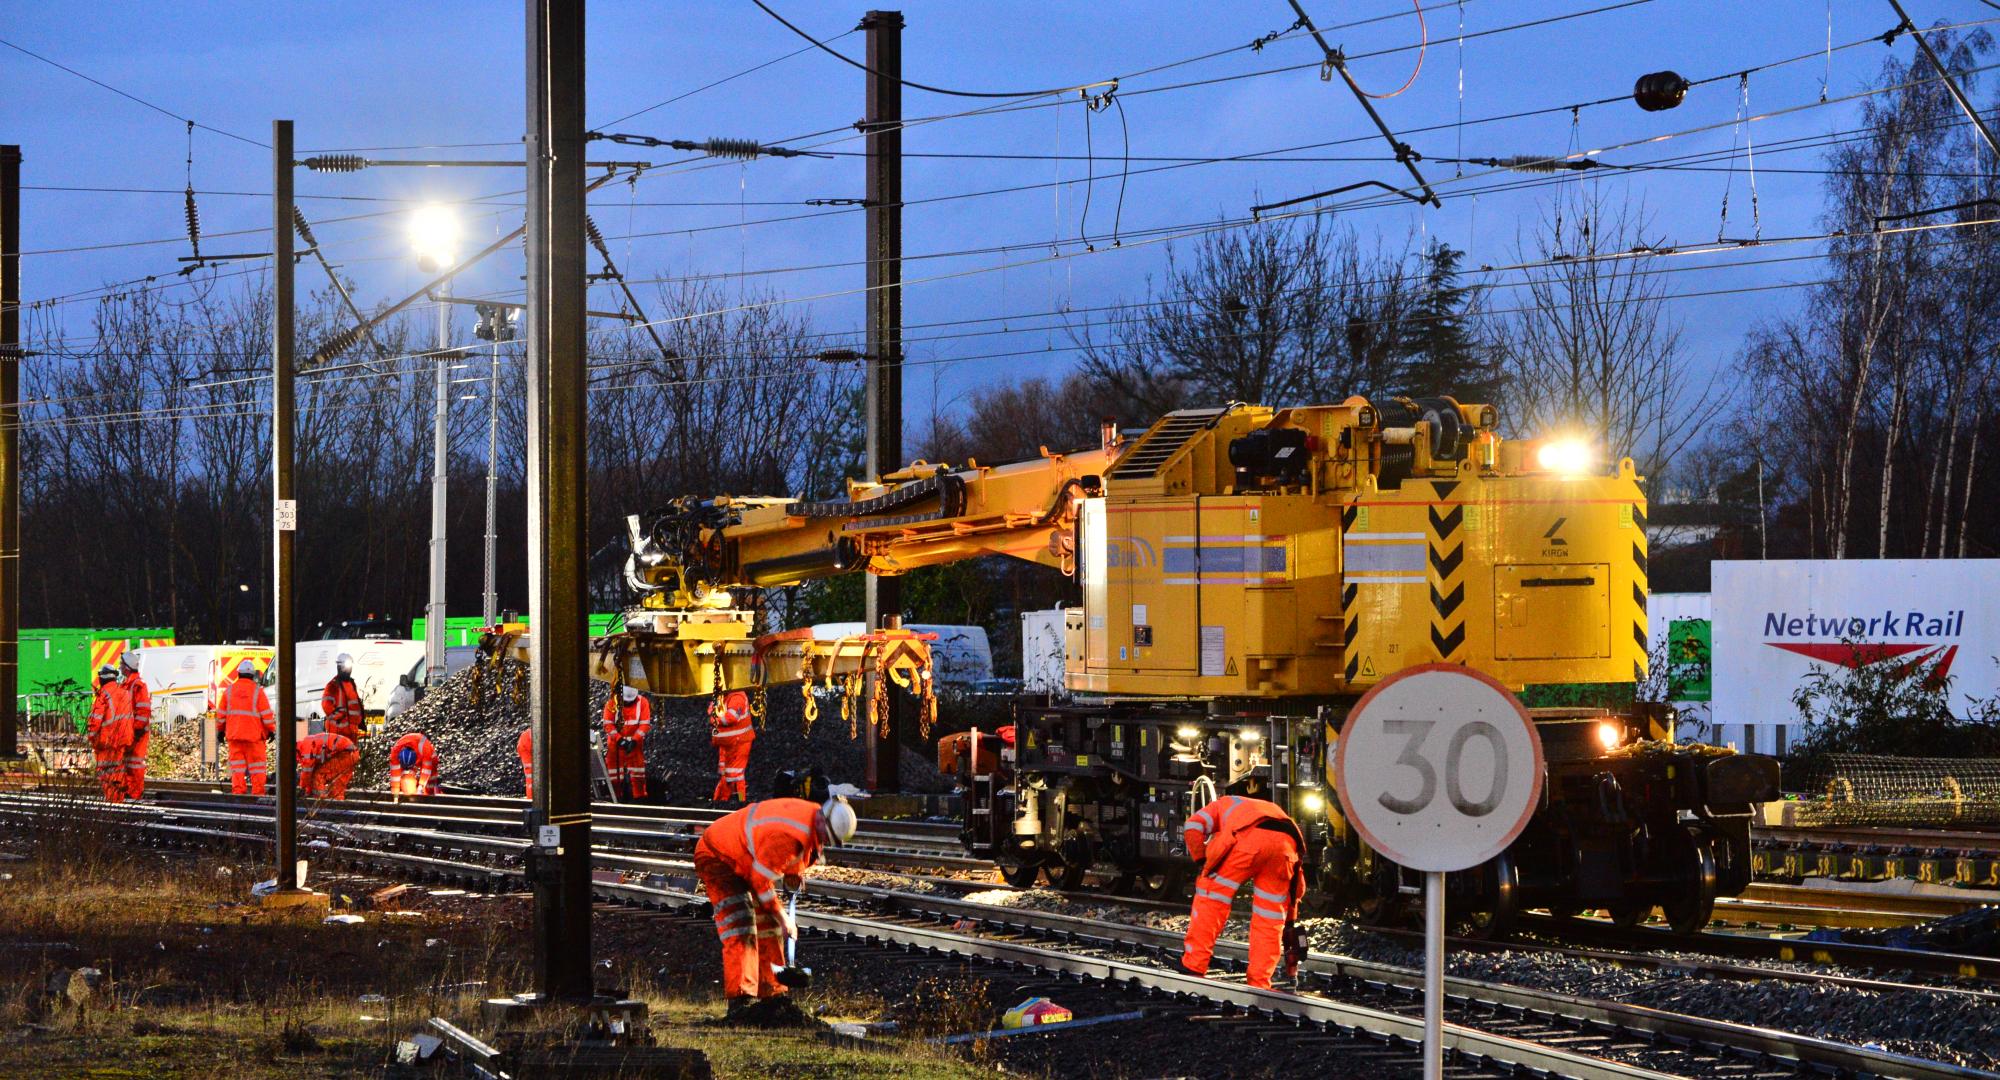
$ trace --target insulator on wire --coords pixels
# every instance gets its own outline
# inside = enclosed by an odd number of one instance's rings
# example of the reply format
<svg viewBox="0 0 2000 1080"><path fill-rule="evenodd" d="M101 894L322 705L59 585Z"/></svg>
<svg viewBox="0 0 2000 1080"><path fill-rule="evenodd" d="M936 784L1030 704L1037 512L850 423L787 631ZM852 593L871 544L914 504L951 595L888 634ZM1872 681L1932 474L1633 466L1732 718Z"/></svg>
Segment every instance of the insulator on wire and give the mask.
<svg viewBox="0 0 2000 1080"><path fill-rule="evenodd" d="M755 159L764 149L755 140L727 138L712 138L703 143L703 149L711 157L745 160Z"/></svg>
<svg viewBox="0 0 2000 1080"><path fill-rule="evenodd" d="M187 230L193 254L198 261L200 257L199 243L200 239L200 230L199 213L193 189L190 184L185 191L185 215Z"/></svg>
<svg viewBox="0 0 2000 1080"><path fill-rule="evenodd" d="M351 326L338 331L318 348L312 356L312 363L317 364L325 362L337 356L352 347L362 337L363 329L359 326Z"/></svg>
<svg viewBox="0 0 2000 1080"><path fill-rule="evenodd" d="M592 245L609 261L609 255L607 246L601 234L592 217L586 213L584 220L584 225L587 237Z"/></svg>
<svg viewBox="0 0 2000 1080"><path fill-rule="evenodd" d="M300 163L310 170L320 172L358 172L369 164L368 160L357 154L330 154L306 158Z"/></svg>
<svg viewBox="0 0 2000 1080"><path fill-rule="evenodd" d="M291 209L296 232L306 243L310 247L317 247L317 243L309 225L300 208L295 205Z"/></svg>
<svg viewBox="0 0 2000 1080"><path fill-rule="evenodd" d="M1599 166L1599 162L1587 158L1571 161L1559 156L1514 155L1476 160L1472 163L1518 172L1552 174L1564 171L1578 171Z"/></svg>
<svg viewBox="0 0 2000 1080"><path fill-rule="evenodd" d="M1670 70L1651 73L1642 76L1636 81L1633 96L1636 103L1645 111L1654 112L1667 110L1680 106L1691 84L1678 74Z"/></svg>

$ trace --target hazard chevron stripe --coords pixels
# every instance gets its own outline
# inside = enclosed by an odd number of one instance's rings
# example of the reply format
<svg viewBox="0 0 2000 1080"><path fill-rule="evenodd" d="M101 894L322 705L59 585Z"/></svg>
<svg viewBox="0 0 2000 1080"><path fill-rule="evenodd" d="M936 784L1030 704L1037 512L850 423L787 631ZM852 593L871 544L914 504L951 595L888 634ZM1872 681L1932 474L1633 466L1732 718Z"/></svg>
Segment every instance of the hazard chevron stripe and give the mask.
<svg viewBox="0 0 2000 1080"><path fill-rule="evenodd" d="M1431 587L1431 599L1438 618L1442 620L1450 617L1462 605L1465 595L1465 584L1461 582L1448 594L1442 594L1434 583Z"/></svg>

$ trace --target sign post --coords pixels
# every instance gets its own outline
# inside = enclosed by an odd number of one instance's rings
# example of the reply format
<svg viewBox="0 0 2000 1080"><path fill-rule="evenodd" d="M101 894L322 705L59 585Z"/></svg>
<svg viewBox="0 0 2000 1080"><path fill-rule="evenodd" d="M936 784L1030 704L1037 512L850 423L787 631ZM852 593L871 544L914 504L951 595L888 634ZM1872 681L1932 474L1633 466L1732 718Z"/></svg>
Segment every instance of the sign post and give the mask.
<svg viewBox="0 0 2000 1080"><path fill-rule="evenodd" d="M1522 831L1538 806L1545 769L1539 736L1525 710L1511 692L1491 677L1457 665L1432 664L1406 669L1388 677L1364 695L1347 717L1335 749L1336 788L1343 811L1367 844L1390 861L1425 874L1424 1077L1441 1079L1445 877L1448 872L1474 868L1501 854Z"/></svg>

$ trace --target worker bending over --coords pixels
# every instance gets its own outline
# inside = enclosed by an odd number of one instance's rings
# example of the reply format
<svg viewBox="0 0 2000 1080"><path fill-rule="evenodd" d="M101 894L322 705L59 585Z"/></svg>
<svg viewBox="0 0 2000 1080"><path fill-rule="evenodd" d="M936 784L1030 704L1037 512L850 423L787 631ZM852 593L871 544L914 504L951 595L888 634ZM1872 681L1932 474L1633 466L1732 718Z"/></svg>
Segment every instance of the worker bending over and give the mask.
<svg viewBox="0 0 2000 1080"><path fill-rule="evenodd" d="M129 797L135 800L142 799L150 745L150 726L152 719L152 700L150 689L139 672L139 654L134 650L125 650L121 657L121 683L130 700L132 712L132 743L125 755L123 771Z"/></svg>
<svg viewBox="0 0 2000 1080"><path fill-rule="evenodd" d="M129 791L125 775L125 764L133 736L131 701L128 693L118 680L118 671L107 664L98 673L99 685L87 723L86 735L95 757L97 775L104 798L113 803L125 801Z"/></svg>
<svg viewBox="0 0 2000 1080"><path fill-rule="evenodd" d="M711 742L718 752L718 781L711 799L719 801L733 797L738 803L747 801L746 772L755 735L748 696L742 690L732 690L710 703Z"/></svg>
<svg viewBox="0 0 2000 1080"><path fill-rule="evenodd" d="M524 797L530 800L533 798L534 778L532 726L522 732L517 741L517 753L523 769L525 789Z"/></svg>
<svg viewBox="0 0 2000 1080"><path fill-rule="evenodd" d="M644 744L651 727L651 706L635 686L621 685L617 695L606 701L603 713L603 729L607 778L614 791L623 783L631 800L643 800L647 794Z"/></svg>
<svg viewBox="0 0 2000 1080"><path fill-rule="evenodd" d="M343 800L358 762L359 753L355 743L343 734L329 730L302 738L297 744L298 781L301 792L310 796L339 800Z"/></svg>
<svg viewBox="0 0 2000 1080"><path fill-rule="evenodd" d="M1301 855L1304 849L1303 834L1281 807L1265 800L1225 795L1189 817L1183 832L1188 852L1204 868L1197 880L1182 966L1195 975L1206 975L1215 943L1229 917L1232 900L1240 885L1250 884L1252 892L1247 981L1250 986L1269 990L1304 888Z"/></svg>
<svg viewBox="0 0 2000 1080"><path fill-rule="evenodd" d="M392 796L397 798L408 797L433 796L439 794L439 754L434 744L420 732L410 732L397 741L391 749L389 757L389 783Z"/></svg>
<svg viewBox="0 0 2000 1080"><path fill-rule="evenodd" d="M344 652L335 658L336 674L325 686L322 699L323 730L341 735L357 745L366 733L365 712L361 698L352 675L352 657Z"/></svg>
<svg viewBox="0 0 2000 1080"><path fill-rule="evenodd" d="M225 739L233 793L245 794L247 781L249 794L262 796L266 791L267 774L266 741L276 734L276 725L273 711L263 687L258 684L255 661L245 657L238 665L235 679L224 689L215 711Z"/></svg>
<svg viewBox="0 0 2000 1080"><path fill-rule="evenodd" d="M759 998L772 997L787 992L775 976L784 966L784 941L797 935L796 925L779 902L777 887L781 879L789 889L799 888L804 871L818 862L824 844L839 846L853 837L858 823L855 812L842 797L819 804L799 799L781 798L756 802L721 817L704 829L694 851L694 866L710 899L722 952L722 984L732 1014Z"/></svg>

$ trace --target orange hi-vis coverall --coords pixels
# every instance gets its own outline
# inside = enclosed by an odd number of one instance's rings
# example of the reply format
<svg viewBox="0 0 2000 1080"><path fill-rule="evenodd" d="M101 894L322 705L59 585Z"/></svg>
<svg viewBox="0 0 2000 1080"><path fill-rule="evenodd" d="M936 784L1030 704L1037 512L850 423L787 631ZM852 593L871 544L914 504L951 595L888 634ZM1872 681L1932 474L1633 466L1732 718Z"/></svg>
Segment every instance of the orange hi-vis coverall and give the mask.
<svg viewBox="0 0 2000 1080"><path fill-rule="evenodd" d="M732 788L736 801L747 801L746 773L755 736L748 696L742 690L732 690L710 705L711 742L718 752L718 781L711 799L722 800L730 797Z"/></svg>
<svg viewBox="0 0 2000 1080"><path fill-rule="evenodd" d="M534 786L534 775L532 727L522 732L517 742L517 751L525 778L525 798L532 799Z"/></svg>
<svg viewBox="0 0 2000 1080"><path fill-rule="evenodd" d="M405 735L394 744L389 753L389 785L392 794L409 796L436 795L440 792L438 777L439 755L435 745L421 733L412 732ZM412 751L412 760L406 765L403 760L405 748Z"/></svg>
<svg viewBox="0 0 2000 1080"><path fill-rule="evenodd" d="M323 729L343 736L357 745L366 733L365 711L361 697L351 676L337 674L325 687L322 698Z"/></svg>
<svg viewBox="0 0 2000 1080"><path fill-rule="evenodd" d="M268 697L254 677L238 675L223 691L216 710L225 737L233 793L245 793L247 779L249 793L256 795L266 794L267 764L265 742L276 734L276 722Z"/></svg>
<svg viewBox="0 0 2000 1080"><path fill-rule="evenodd" d="M298 781L301 791L309 795L339 800L344 798L358 761L359 753L355 743L343 734L327 731L305 737L297 743Z"/></svg>
<svg viewBox="0 0 2000 1080"><path fill-rule="evenodd" d="M97 773L104 798L109 802L123 802L129 792L125 774L125 762L133 737L133 723L130 694L117 680L108 680L100 686L88 719L86 734L94 753Z"/></svg>
<svg viewBox="0 0 2000 1080"><path fill-rule="evenodd" d="M784 965L784 939L777 885L787 875L799 875L818 862L821 847L817 824L820 805L803 799L780 798L753 803L719 818L704 830L695 848L694 865L710 899L722 951L723 989L728 998L771 997L787 992L774 976Z"/></svg>
<svg viewBox="0 0 2000 1080"><path fill-rule="evenodd" d="M1205 868L1197 881L1182 966L1192 974L1206 975L1215 942L1227 922L1235 893L1244 882L1252 886L1247 983L1254 988L1271 989L1273 975L1282 954L1285 925L1296 918L1298 901L1305 891L1300 857L1305 845L1297 826L1279 806L1265 800L1225 795L1189 817L1183 832L1188 852Z"/></svg>
<svg viewBox="0 0 2000 1080"><path fill-rule="evenodd" d="M652 724L650 703L643 694L628 704L621 702L616 693L607 701L603 713L603 729L607 777L614 790L622 781L627 787L629 797L636 800L647 796L644 745Z"/></svg>
<svg viewBox="0 0 2000 1080"><path fill-rule="evenodd" d="M130 798L137 800L143 797L150 742L150 725L153 713L152 699L149 687L137 672L130 672L123 677L122 683L130 699L132 714L132 743L126 753L123 765L124 777Z"/></svg>

